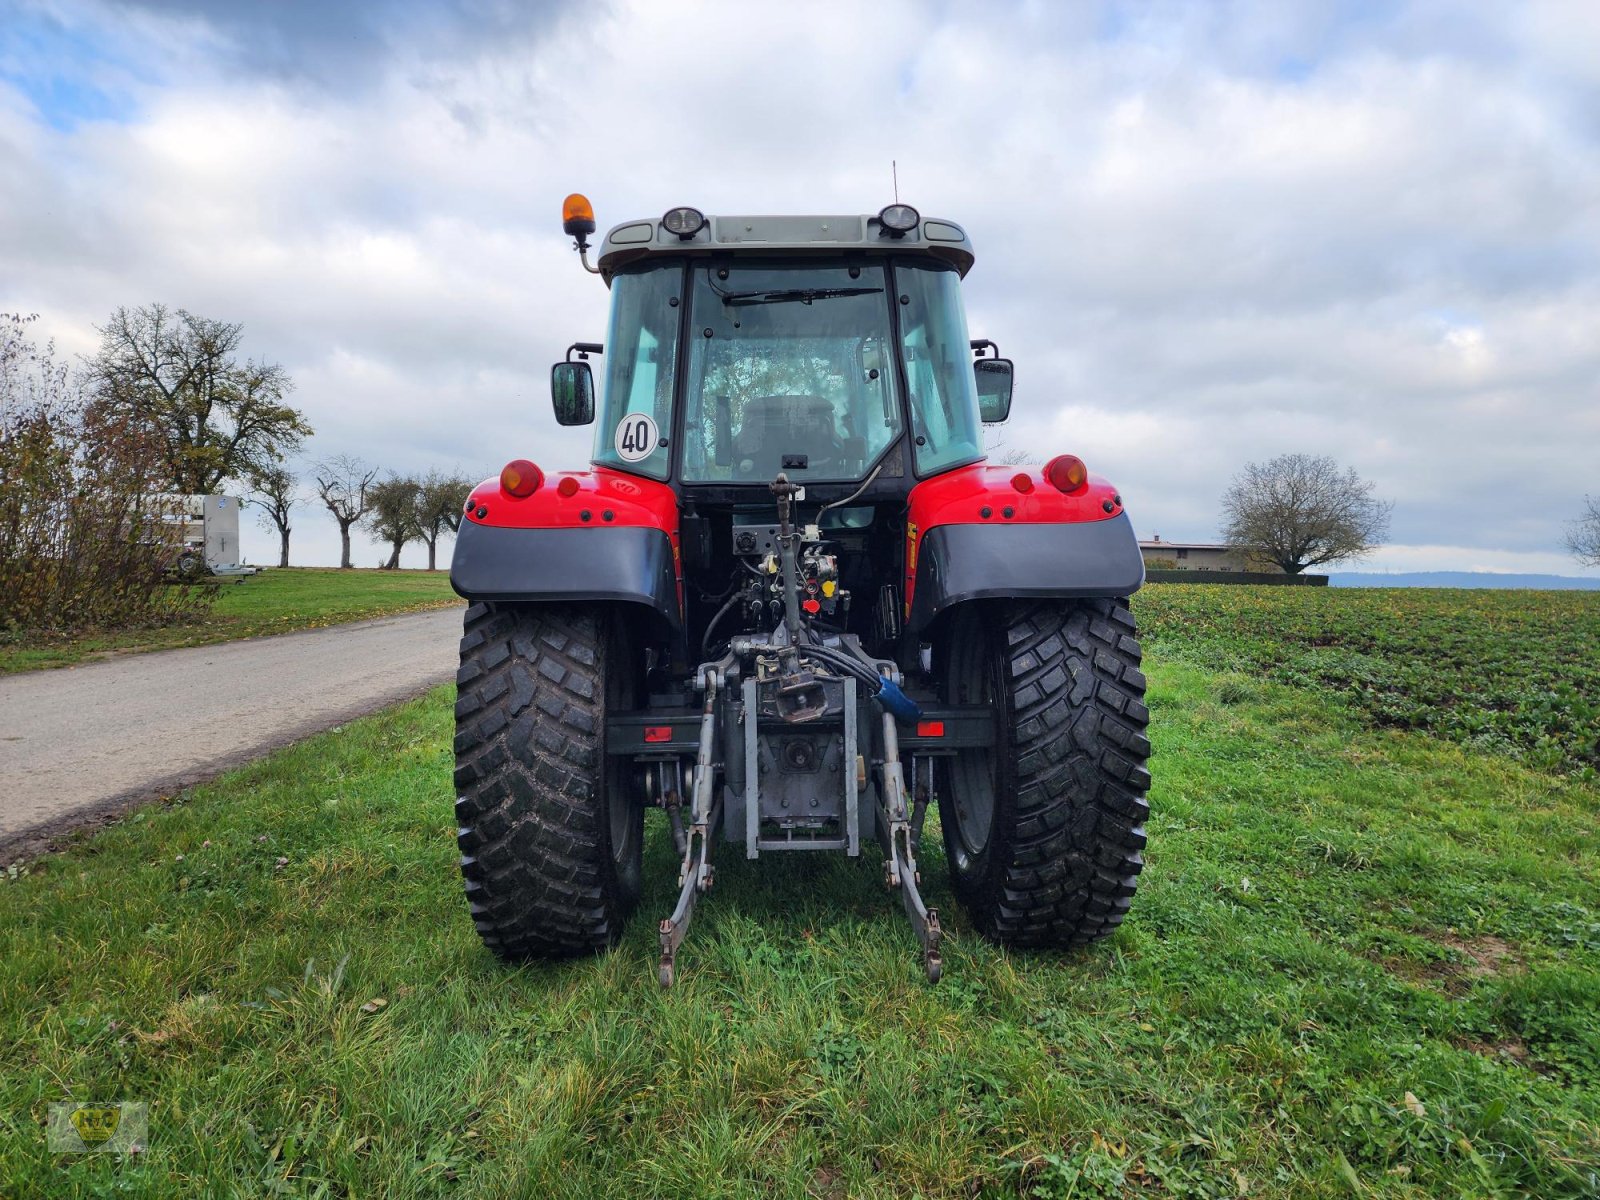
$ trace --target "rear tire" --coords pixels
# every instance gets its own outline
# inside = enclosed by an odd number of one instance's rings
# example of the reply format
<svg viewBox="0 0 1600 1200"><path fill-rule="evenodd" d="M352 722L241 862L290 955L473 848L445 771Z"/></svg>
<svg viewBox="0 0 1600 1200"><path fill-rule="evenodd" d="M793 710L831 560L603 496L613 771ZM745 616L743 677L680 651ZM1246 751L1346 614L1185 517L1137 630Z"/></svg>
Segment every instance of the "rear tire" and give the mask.
<svg viewBox="0 0 1600 1200"><path fill-rule="evenodd" d="M510 606L478 603L468 608L461 646L455 737L458 841L469 909L482 941L502 959L565 957L604 950L617 941L640 892L643 805L624 768L605 754L604 733L608 713L633 706L637 662L620 613L608 606Z"/></svg>
<svg viewBox="0 0 1600 1200"><path fill-rule="evenodd" d="M1078 945L1106 936L1120 924L1129 909L1143 861L1148 785L1148 712L1135 625L1125 599L965 605L956 610L940 644L942 687L948 703L991 704L997 715L994 747L961 752L946 762L939 794L941 820L953 885L981 933L1004 944L1031 947Z"/></svg>

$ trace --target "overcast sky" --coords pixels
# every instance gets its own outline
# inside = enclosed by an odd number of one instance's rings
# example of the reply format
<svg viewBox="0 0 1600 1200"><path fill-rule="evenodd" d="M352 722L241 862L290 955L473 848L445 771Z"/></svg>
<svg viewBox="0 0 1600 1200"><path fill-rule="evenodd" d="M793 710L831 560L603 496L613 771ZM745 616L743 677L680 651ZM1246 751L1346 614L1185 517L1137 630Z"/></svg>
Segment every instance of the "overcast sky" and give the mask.
<svg viewBox="0 0 1600 1200"><path fill-rule="evenodd" d="M1221 492L1239 465L1289 451L1325 452L1369 477L1395 505L1391 541L1365 568L1580 572L1559 546L1563 527L1600 486L1600 26L1594 3L814 3L204 3L197 0L127 4L0 0L0 311L35 312L63 350L90 352L111 309L156 301L244 324L248 354L283 364L315 433L309 457L351 453L398 472L455 467L486 476L515 454L558 468L587 461L589 432L560 430L549 413L548 367L570 341L603 338L607 295L559 233L560 199L574 189L592 197L602 227L687 202L710 212L874 212L889 200L894 159L904 200L965 225L979 256L967 283L969 324L1017 362L1018 387L1006 447L1078 454L1120 486L1141 536L1212 540ZM295 562L336 562L337 529L310 503L296 517ZM276 537L251 528L246 554L275 562Z"/></svg>

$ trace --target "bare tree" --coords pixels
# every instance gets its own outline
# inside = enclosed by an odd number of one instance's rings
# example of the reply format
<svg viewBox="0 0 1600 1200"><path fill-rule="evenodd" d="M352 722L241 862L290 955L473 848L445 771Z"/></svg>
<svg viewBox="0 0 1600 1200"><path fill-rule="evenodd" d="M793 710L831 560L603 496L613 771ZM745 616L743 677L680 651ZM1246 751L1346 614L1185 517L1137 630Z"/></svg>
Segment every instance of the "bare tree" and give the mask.
<svg viewBox="0 0 1600 1200"><path fill-rule="evenodd" d="M1565 546L1581 565L1588 567L1600 567L1600 499L1586 495L1584 513L1569 523L1569 531L1565 539Z"/></svg>
<svg viewBox="0 0 1600 1200"><path fill-rule="evenodd" d="M287 373L278 364L237 360L244 327L153 304L133 309L117 308L101 332L101 351L87 363L96 398L107 413L149 430L155 436L167 486L179 493L213 493L225 479L245 480L297 449L312 431L301 413L282 402L293 385Z"/></svg>
<svg viewBox="0 0 1600 1200"><path fill-rule="evenodd" d="M421 536L417 521L418 496L421 489L416 479L392 475L386 479L367 488L368 511L366 517L366 527L379 539L391 546L391 554L383 569L397 570L403 545Z"/></svg>
<svg viewBox="0 0 1600 1200"><path fill-rule="evenodd" d="M1342 471L1331 457L1295 453L1279 456L1263 464L1249 463L1233 480L1223 499L1226 540L1249 551L1253 558L1276 565L1291 576L1316 565L1363 557L1387 535L1392 504L1373 497L1374 484L1361 479L1353 468Z"/></svg>
<svg viewBox="0 0 1600 1200"><path fill-rule="evenodd" d="M341 455L317 464L315 478L319 496L339 525L341 537L341 568L348 569L352 567L350 529L366 515L369 506L368 493L377 475L377 469L369 467L358 458L350 455Z"/></svg>
<svg viewBox="0 0 1600 1200"><path fill-rule="evenodd" d="M446 532L456 533L464 514L464 504L475 483L458 472L447 476L432 469L420 482L416 499L415 523L418 531L417 536L428 546L428 571L436 570L436 550L438 539Z"/></svg>
<svg viewBox="0 0 1600 1200"><path fill-rule="evenodd" d="M246 496L244 503L262 508L261 523L263 528L275 528L280 536L280 567L288 568L292 510L298 498L299 480L281 462L250 473L250 494Z"/></svg>

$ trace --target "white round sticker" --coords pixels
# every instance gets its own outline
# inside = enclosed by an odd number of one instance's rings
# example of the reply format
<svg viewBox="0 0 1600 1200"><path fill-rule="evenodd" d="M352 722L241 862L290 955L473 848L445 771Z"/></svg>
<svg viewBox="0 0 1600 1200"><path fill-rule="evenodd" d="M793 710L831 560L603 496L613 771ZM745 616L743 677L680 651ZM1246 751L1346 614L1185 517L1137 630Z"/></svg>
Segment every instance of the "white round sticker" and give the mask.
<svg viewBox="0 0 1600 1200"><path fill-rule="evenodd" d="M614 446L619 457L626 462L639 462L649 457L656 449L659 443L658 430L653 418L646 414L626 414L615 429Z"/></svg>

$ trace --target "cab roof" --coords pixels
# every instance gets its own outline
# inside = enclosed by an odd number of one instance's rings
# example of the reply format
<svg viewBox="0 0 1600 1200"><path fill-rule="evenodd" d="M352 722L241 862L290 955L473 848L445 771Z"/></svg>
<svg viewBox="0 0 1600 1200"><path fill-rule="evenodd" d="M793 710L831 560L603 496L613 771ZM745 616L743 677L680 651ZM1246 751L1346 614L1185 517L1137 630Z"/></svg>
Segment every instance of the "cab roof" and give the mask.
<svg viewBox="0 0 1600 1200"><path fill-rule="evenodd" d="M684 238L663 228L661 219L641 219L614 226L605 235L598 258L598 269L608 284L621 267L647 257L734 255L773 257L859 253L878 255L925 255L952 263L963 277L976 259L966 232L952 221L920 217L915 227L899 236L881 226L877 214L856 215L750 215L708 216L704 225L694 234Z"/></svg>

